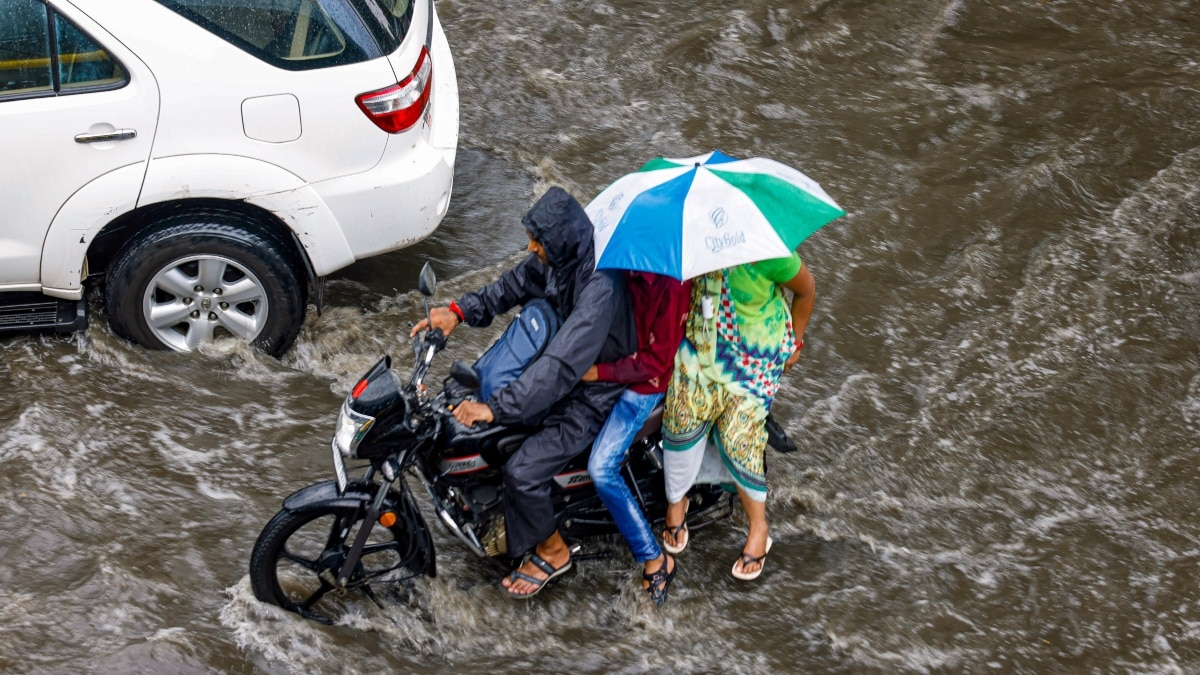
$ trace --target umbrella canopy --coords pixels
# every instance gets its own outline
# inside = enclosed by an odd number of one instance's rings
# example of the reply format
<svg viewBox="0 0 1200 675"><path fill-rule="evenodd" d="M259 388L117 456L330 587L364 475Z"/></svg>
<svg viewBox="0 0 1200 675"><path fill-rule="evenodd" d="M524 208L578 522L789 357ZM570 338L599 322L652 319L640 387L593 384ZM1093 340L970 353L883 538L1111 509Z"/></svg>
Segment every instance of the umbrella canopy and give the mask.
<svg viewBox="0 0 1200 675"><path fill-rule="evenodd" d="M585 209L594 226L597 268L640 270L662 274L683 280L722 268L790 255L808 236L827 223L845 214L817 183L799 171L767 158L738 160L716 151L688 159L655 159L604 189Z"/></svg>

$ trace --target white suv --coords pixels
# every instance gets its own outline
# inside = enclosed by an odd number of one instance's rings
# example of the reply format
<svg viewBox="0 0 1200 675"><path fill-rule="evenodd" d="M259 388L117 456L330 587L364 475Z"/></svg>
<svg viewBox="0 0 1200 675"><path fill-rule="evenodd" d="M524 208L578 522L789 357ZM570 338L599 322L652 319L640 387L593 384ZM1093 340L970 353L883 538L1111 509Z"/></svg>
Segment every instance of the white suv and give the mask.
<svg viewBox="0 0 1200 675"><path fill-rule="evenodd" d="M458 94L454 65L431 0L0 0L0 330L55 325L61 330L79 327L87 278L103 278L106 310L113 331L142 345L186 351L223 334L247 339L273 355L284 352L297 336L310 296L319 306L322 277L362 258L406 247L428 236L445 216L450 198L458 133ZM55 298L67 302L68 312L56 311Z"/></svg>

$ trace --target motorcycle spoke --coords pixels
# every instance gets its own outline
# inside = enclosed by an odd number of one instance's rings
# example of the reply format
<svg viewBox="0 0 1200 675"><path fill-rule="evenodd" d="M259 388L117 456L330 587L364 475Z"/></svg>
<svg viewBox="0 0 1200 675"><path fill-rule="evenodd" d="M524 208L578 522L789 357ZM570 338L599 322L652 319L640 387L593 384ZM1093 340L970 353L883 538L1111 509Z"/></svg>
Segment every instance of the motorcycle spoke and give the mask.
<svg viewBox="0 0 1200 675"><path fill-rule="evenodd" d="M325 546L326 550L341 547L344 541L343 535L343 531L348 531L353 525L355 519L352 517L335 517L331 525L329 534L326 541Z"/></svg>
<svg viewBox="0 0 1200 675"><path fill-rule="evenodd" d="M395 550L398 548L396 542L392 541L388 542L374 543L375 544L369 543L364 546L362 554L364 558L370 554L383 552L391 550Z"/></svg>
<svg viewBox="0 0 1200 675"><path fill-rule="evenodd" d="M299 556L285 549L280 552L280 557L288 560L310 571L315 572L319 572L319 565L317 561L307 559Z"/></svg>
<svg viewBox="0 0 1200 675"><path fill-rule="evenodd" d="M305 600L297 605L299 609L307 611L327 593L332 587L326 583L322 582L321 586L315 591Z"/></svg>
<svg viewBox="0 0 1200 675"><path fill-rule="evenodd" d="M404 562L390 567L365 573L348 584L348 589L353 590L360 590L368 586L371 581L378 580L382 577L404 567ZM399 583L419 576L419 573L410 573L394 578L386 579L387 583Z"/></svg>
<svg viewBox="0 0 1200 675"><path fill-rule="evenodd" d="M376 579L403 566L406 561L401 559L395 564L376 569L372 564L371 557L379 554L396 553L397 560L401 557L396 552L396 542L385 542L381 543L369 543L364 546L360 560L364 567L360 568L357 580L358 584L364 584L371 579ZM386 564L386 560L377 560L374 564Z"/></svg>

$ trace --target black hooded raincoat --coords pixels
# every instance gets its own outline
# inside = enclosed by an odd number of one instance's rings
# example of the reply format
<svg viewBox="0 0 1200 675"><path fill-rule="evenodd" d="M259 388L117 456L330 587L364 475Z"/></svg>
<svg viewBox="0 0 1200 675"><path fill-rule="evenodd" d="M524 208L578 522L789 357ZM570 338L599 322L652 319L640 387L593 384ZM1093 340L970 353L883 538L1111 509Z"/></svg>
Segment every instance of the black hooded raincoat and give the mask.
<svg viewBox="0 0 1200 675"><path fill-rule="evenodd" d="M550 481L569 461L589 447L625 387L612 383L581 383L581 377L592 364L620 359L636 351L637 339L628 297L620 274L595 270L593 228L581 205L561 188L551 188L531 209L522 221L529 232L547 250L548 266L532 255L494 282L457 300L469 326L488 326L495 317L536 298L546 298L559 313L562 325L542 354L516 380L494 393L488 403L498 424L542 425L505 464L507 552L517 558L551 535L556 527L550 495Z"/></svg>

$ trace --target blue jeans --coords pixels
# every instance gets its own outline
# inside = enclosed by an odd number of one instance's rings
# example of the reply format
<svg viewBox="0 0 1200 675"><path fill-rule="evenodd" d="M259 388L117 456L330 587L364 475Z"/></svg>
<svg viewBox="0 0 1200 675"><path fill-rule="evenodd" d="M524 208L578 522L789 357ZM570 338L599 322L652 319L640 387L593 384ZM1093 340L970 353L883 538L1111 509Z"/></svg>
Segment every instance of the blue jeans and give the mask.
<svg viewBox="0 0 1200 675"><path fill-rule="evenodd" d="M662 554L648 522L621 474L621 469L630 445L652 411L663 398L663 394L640 394L626 389L604 424L594 443L588 466L588 472L600 497L638 562L645 562L656 559Z"/></svg>

